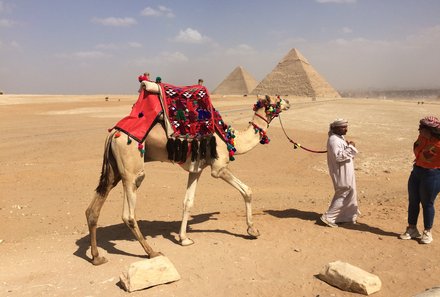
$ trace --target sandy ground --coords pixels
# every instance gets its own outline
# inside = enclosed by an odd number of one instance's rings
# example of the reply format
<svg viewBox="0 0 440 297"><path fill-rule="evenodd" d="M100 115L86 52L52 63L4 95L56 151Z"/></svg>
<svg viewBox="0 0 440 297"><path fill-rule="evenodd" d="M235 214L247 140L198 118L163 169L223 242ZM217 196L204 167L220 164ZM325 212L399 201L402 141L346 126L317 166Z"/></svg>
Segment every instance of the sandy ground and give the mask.
<svg viewBox="0 0 440 297"><path fill-rule="evenodd" d="M244 204L240 194L222 181L213 179L207 171L203 173L197 192L188 234L196 244L183 248L177 241L187 174L178 167L164 163L147 164L147 176L139 191L137 211L140 226L149 243L172 261L182 277L180 281L132 293L132 296L357 296L357 294L342 291L319 280L316 276L325 264L337 260L348 262L380 277L383 283L382 290L373 296L410 296L440 284L440 230L433 228L434 243L421 246L416 240L403 241L396 238L405 229L407 204L406 183L412 164L412 144L416 137L419 118L429 114L440 115L440 103L425 101L424 105L412 100L343 99L327 101L292 100L292 109L282 114L282 121L290 137L304 146L315 149L325 149L328 123L336 117L346 117L351 121L347 138L355 141L360 153L356 160L356 170L361 213L358 225L343 225L334 229L320 225L317 220L326 209L333 193L324 154L315 154L293 148L284 135L277 120L273 122L268 134L272 141L267 145L260 145L247 154L239 156L230 166L239 178L254 190L254 223L262 235L256 240L247 238ZM0 263L0 296L128 296L118 284L120 274L133 262L145 259L142 248L121 220L122 202L122 186L118 185L111 193L101 213L98 232L99 245L109 260L107 264L95 267L89 262L88 233L84 212L90 201L99 178L104 142L108 129L129 112L137 96L100 95L96 96L38 96L2 95L0 99ZM226 122L242 130L251 118L254 98L217 98L214 103Z"/></svg>

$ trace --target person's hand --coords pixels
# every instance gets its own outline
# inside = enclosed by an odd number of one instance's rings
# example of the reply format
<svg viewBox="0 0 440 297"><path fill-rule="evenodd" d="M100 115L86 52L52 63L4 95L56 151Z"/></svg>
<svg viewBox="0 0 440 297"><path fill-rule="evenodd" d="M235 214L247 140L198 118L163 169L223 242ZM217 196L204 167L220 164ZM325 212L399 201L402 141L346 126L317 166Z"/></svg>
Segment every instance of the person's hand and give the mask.
<svg viewBox="0 0 440 297"><path fill-rule="evenodd" d="M355 148L355 143L352 141L350 141L346 142L350 145L354 146Z"/></svg>

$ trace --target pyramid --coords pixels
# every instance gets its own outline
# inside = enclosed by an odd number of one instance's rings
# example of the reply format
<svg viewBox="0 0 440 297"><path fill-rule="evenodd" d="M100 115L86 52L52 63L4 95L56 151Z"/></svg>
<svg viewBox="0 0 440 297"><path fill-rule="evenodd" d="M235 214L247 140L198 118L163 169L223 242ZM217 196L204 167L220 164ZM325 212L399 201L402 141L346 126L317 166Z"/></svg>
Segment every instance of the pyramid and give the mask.
<svg viewBox="0 0 440 297"><path fill-rule="evenodd" d="M257 86L252 92L251 94L258 95L280 95L287 96L310 97L314 98L318 97L333 98L341 98L340 94L318 73L302 55L298 50L293 48L278 64Z"/></svg>
<svg viewBox="0 0 440 297"><path fill-rule="evenodd" d="M242 66L238 66L213 90L212 94L235 95L242 95L249 94L254 89L257 84L257 82Z"/></svg>

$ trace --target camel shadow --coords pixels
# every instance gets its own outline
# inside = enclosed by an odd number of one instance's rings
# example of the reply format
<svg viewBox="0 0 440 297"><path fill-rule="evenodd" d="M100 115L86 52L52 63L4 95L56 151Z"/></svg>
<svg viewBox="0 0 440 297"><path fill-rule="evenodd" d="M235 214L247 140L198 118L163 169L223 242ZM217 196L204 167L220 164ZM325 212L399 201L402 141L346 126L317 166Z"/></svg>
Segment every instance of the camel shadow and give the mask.
<svg viewBox="0 0 440 297"><path fill-rule="evenodd" d="M134 254L123 251L117 248L114 242L120 240L137 241L124 222L119 224L97 228L97 236L98 246L110 254L116 254L130 256L147 258L146 254ZM180 229L181 221L153 221L139 220L138 224L141 231L145 236L155 237L160 236L169 240L174 243L179 244L176 234ZM208 232L215 233L221 233L243 238L250 239L254 237L246 235L233 233L225 230L214 229L214 230L193 229L192 226L198 224L211 220L218 220L214 216L220 213L218 212L193 215L189 221L188 219L188 233L204 233ZM86 260L90 262L91 260L86 253L90 246L90 235L88 234L76 241L77 249L73 254L78 257Z"/></svg>
<svg viewBox="0 0 440 297"><path fill-rule="evenodd" d="M296 209L288 209L284 210L265 210L264 212L270 215L274 216L278 218L298 218L304 220L311 221L315 221L315 225L325 226L320 220L321 214L316 212L308 211L304 211ZM363 232L368 232L379 235L384 236L396 237L400 234L397 233L383 230L377 227L371 226L367 224L359 222L355 224L349 223L344 223L338 224L339 227L352 230Z"/></svg>

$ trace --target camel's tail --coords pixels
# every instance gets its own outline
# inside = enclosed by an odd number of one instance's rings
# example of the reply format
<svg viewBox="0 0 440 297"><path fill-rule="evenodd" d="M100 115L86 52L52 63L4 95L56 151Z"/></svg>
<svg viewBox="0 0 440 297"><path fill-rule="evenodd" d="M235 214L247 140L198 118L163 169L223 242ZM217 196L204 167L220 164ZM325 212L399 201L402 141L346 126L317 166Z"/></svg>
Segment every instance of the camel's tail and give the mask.
<svg viewBox="0 0 440 297"><path fill-rule="evenodd" d="M120 178L115 159L112 153L111 146L112 140L116 131L111 132L106 139L104 150L103 160L101 174L98 186L95 190L98 195L105 196L108 192L112 188L119 182ZM111 188L109 187L111 183Z"/></svg>

